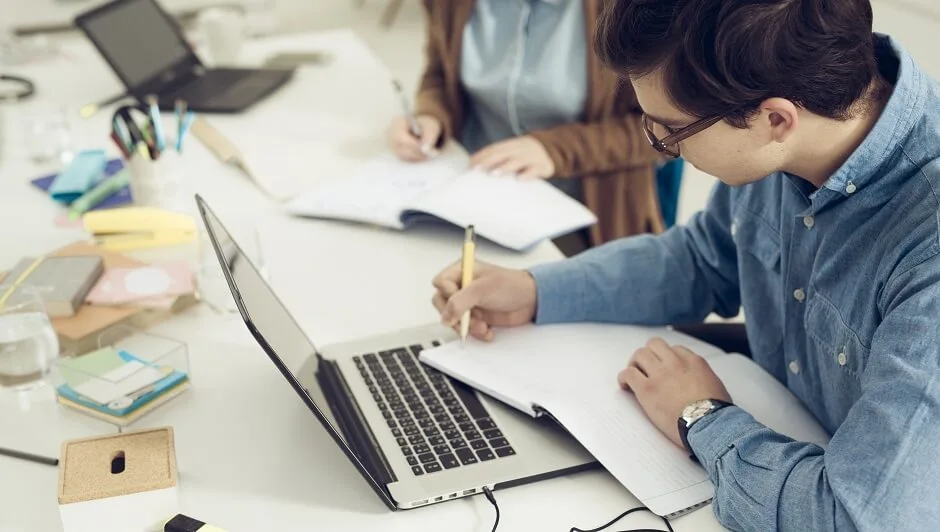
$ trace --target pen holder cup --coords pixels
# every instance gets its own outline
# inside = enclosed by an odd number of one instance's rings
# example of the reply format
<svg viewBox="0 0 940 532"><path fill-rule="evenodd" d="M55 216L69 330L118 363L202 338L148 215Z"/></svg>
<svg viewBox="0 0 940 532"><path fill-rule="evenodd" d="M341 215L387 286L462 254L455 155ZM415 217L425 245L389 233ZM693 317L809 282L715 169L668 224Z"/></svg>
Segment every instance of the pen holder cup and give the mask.
<svg viewBox="0 0 940 532"><path fill-rule="evenodd" d="M187 390L191 387L188 347L185 343L168 337L142 332L129 327L119 327L100 335L98 349L80 356L59 358L54 362L51 374L58 402L63 406L106 421L121 429L134 423Z"/></svg>
<svg viewBox="0 0 940 532"><path fill-rule="evenodd" d="M153 160L138 153L133 156L128 163L129 171L129 185L132 197L135 205L186 212L189 206L183 187L187 180L184 162L178 152L169 150L162 153L157 159Z"/></svg>

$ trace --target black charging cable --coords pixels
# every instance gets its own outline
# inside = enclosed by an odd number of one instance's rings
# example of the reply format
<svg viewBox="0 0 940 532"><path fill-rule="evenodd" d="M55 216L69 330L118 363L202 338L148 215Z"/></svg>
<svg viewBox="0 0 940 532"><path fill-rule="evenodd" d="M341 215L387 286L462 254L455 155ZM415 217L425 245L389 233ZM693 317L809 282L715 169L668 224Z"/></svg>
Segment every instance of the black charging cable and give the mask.
<svg viewBox="0 0 940 532"><path fill-rule="evenodd" d="M31 97L35 94L36 88L34 82L27 78L13 75L4 75L0 74L0 104L5 100L14 101L19 101L27 99ZM16 86L15 90L9 90L6 86Z"/></svg>
<svg viewBox="0 0 940 532"><path fill-rule="evenodd" d="M570 532L600 532L610 527L622 519L631 514L642 511L653 513L646 507L637 507L626 511L605 524L599 527L591 529L582 529L575 527L570 528ZM487 487L483 487L483 492L488 501L493 505L496 515L493 527L491 532L496 532L499 524L500 516L500 512L499 507L491 490ZM664 532L661 530L645 528L624 530L617 532ZM675 532L668 520L660 516L668 532Z"/></svg>

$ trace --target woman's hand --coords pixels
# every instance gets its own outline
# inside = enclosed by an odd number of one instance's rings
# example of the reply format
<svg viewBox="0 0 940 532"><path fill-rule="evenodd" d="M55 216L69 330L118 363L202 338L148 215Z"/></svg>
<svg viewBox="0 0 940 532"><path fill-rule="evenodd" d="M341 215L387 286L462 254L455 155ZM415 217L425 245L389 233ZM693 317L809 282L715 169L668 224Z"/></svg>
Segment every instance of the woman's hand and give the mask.
<svg viewBox="0 0 940 532"><path fill-rule="evenodd" d="M554 176L555 166L547 151L540 141L529 135L509 139L489 145L471 156L471 165L480 170L496 174L515 175L520 178L535 179L547 179Z"/></svg>
<svg viewBox="0 0 940 532"><path fill-rule="evenodd" d="M416 137L411 131L409 121L403 116L396 118L391 124L388 131L389 143L396 156L405 161L414 162L422 161L437 155L435 147L440 139L442 132L442 125L438 119L428 115L418 115L416 120L421 129L421 137Z"/></svg>

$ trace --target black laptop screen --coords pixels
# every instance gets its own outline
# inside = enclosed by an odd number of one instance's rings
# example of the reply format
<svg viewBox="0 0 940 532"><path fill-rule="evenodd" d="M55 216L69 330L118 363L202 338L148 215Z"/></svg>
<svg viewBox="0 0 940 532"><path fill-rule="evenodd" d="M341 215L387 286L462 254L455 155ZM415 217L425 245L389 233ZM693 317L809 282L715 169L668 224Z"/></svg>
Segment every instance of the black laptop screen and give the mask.
<svg viewBox="0 0 940 532"><path fill-rule="evenodd" d="M190 52L173 23L152 0L126 0L118 3L83 22L85 32L96 41L98 48L128 87L135 87L153 78L189 56Z"/></svg>
<svg viewBox="0 0 940 532"><path fill-rule="evenodd" d="M296 385L302 382L307 385L306 393L337 435L345 442L323 392L315 379L307 378L301 379L301 371L311 376L318 370L315 346L309 340L299 325L242 250L229 232L209 208L201 204L201 211L221 264L234 285L241 300L240 310L247 314L246 321L250 323L270 348L268 355L283 374Z"/></svg>

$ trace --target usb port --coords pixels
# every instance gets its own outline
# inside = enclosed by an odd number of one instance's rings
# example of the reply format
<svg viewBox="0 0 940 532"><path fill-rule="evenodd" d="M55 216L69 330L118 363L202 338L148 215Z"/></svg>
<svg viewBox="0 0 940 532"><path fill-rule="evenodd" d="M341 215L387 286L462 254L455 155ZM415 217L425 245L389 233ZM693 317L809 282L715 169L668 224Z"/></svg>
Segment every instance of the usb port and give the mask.
<svg viewBox="0 0 940 532"><path fill-rule="evenodd" d="M475 489L471 489L469 490L465 490L463 491L463 495L470 495L476 492L476 490Z"/></svg>
<svg viewBox="0 0 940 532"><path fill-rule="evenodd" d="M443 500L443 496L439 496L434 498L434 502L439 502Z"/></svg>

